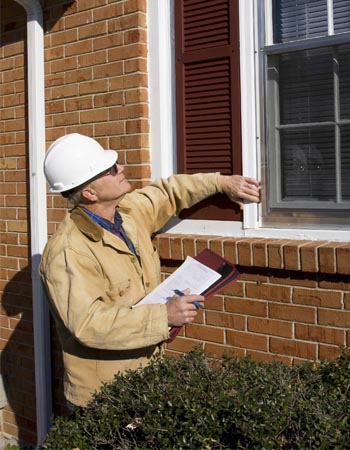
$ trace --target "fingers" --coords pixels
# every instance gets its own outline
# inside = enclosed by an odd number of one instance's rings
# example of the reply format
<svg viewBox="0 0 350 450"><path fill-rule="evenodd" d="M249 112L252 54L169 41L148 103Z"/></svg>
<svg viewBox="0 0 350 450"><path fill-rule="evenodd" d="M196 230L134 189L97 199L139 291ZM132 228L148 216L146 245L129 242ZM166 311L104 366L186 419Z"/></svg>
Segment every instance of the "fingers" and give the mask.
<svg viewBox="0 0 350 450"><path fill-rule="evenodd" d="M204 301L204 297L199 295L185 295L183 296L174 296L167 304L168 315L168 319L169 325L174 326L181 326L185 324L192 323L196 316L197 316L198 310L193 301L199 302L202 306Z"/></svg>
<svg viewBox="0 0 350 450"><path fill-rule="evenodd" d="M238 175L233 175L229 176L220 176L220 184L222 189L232 201L236 202L240 207L243 210L244 203L243 201L245 200L257 203L260 202L260 182L254 178L246 177Z"/></svg>

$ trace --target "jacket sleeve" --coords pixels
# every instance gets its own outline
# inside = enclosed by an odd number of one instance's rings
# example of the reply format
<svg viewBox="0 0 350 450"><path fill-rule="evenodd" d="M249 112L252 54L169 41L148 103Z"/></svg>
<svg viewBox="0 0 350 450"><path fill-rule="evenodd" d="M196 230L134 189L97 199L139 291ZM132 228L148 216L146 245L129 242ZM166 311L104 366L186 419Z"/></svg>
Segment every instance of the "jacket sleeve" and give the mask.
<svg viewBox="0 0 350 450"><path fill-rule="evenodd" d="M61 255L56 255L55 260L50 263L49 267L41 266L41 274L49 294L52 312L54 316L58 316L73 336L83 345L92 348L110 350L129 350L141 348L157 344L169 337L166 305L147 305L134 308L130 307L128 298L119 298L118 304L109 298L113 294L106 290L103 274L93 258L83 252L67 247Z"/></svg>
<svg viewBox="0 0 350 450"><path fill-rule="evenodd" d="M131 201L132 209L143 215L143 223L148 226L150 235L159 230L172 216L180 213L183 209L191 207L200 201L217 193L222 192L219 185L219 173L198 173L193 175L175 175L171 176L167 179L158 179L145 188L137 190L128 195L128 201Z"/></svg>

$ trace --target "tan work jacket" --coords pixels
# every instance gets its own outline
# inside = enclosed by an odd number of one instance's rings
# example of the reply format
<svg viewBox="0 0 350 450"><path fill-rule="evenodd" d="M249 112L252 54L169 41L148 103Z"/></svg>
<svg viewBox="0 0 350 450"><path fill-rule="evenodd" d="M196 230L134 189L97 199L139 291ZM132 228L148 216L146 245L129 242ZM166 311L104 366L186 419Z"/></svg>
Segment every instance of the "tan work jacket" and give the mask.
<svg viewBox="0 0 350 450"><path fill-rule="evenodd" d="M166 305L148 305L130 308L160 283L160 262L150 237L163 226L173 215L207 197L220 191L218 184L218 174L198 174L193 175L175 175L166 180L159 180L146 187L127 194L117 207L123 219L123 226L134 246L142 264L121 239L99 226L79 206L69 212L57 231L47 243L40 265L40 273L48 293L50 308L55 320L62 348L65 368L64 389L67 400L76 405L86 405L94 391L98 391L103 382L111 381L116 373L138 368L148 363L152 355L159 350L159 344L169 337Z"/></svg>

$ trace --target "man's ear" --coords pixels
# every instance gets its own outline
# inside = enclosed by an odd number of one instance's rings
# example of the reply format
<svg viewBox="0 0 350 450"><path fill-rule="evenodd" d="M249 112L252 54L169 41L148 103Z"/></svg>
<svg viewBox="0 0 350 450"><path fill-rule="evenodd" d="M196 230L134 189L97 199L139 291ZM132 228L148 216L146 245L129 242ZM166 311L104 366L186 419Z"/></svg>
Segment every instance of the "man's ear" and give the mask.
<svg viewBox="0 0 350 450"><path fill-rule="evenodd" d="M97 192L90 186L86 186L86 187L82 189L81 193L84 199L88 200L90 202L94 202L98 200Z"/></svg>

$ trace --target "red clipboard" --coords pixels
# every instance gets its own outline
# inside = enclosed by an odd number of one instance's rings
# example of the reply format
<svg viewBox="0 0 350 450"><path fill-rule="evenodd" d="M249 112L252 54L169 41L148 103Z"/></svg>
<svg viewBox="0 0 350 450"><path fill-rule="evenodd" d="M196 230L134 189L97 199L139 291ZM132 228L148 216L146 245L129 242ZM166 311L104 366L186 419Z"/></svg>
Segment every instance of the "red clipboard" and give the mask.
<svg viewBox="0 0 350 450"><path fill-rule="evenodd" d="M219 279L203 292L201 293L206 299L223 291L225 287L229 285L238 280L240 275L235 265L228 261L209 249L205 249L194 258L203 264L218 272L221 276ZM169 332L169 338L164 342L171 343L175 338L179 332L182 327L172 327Z"/></svg>

